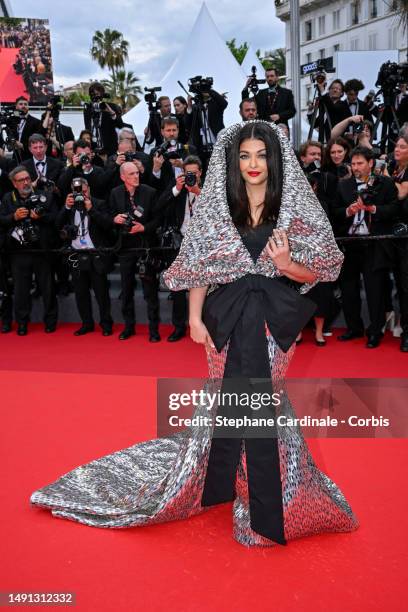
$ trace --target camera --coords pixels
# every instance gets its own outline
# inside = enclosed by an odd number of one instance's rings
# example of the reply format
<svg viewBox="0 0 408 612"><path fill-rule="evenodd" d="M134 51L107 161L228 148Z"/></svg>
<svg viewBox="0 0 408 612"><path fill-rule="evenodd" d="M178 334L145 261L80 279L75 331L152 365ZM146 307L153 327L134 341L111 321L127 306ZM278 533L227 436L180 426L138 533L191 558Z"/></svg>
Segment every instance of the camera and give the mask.
<svg viewBox="0 0 408 612"><path fill-rule="evenodd" d="M213 77L207 77L203 78L200 74L198 76L190 78L188 81L188 87L189 91L199 97L205 94L209 94L212 88L213 84Z"/></svg>
<svg viewBox="0 0 408 612"><path fill-rule="evenodd" d="M82 189L82 182L80 178L75 178L72 182L72 186L74 201L74 208L81 213L85 212L85 200Z"/></svg>
<svg viewBox="0 0 408 612"><path fill-rule="evenodd" d="M90 163L91 161L91 159L89 155L85 153L81 153L79 157L79 161L81 165L85 165Z"/></svg>
<svg viewBox="0 0 408 612"><path fill-rule="evenodd" d="M38 190L40 190L44 191L51 190L55 187L55 182L42 175L40 175L37 180L37 181L36 185Z"/></svg>
<svg viewBox="0 0 408 612"><path fill-rule="evenodd" d="M197 178L194 172L186 172L185 175L185 185L191 187L193 187L197 182Z"/></svg>
<svg viewBox="0 0 408 612"><path fill-rule="evenodd" d="M46 203L47 205L47 198L43 195L33 194L25 201L25 207L32 211L40 217L46 212L47 208Z"/></svg>
<svg viewBox="0 0 408 612"><path fill-rule="evenodd" d="M68 224L63 226L59 233L60 234L60 238L64 241L71 241L71 242L77 238L78 234L78 227L75 225Z"/></svg>
<svg viewBox="0 0 408 612"><path fill-rule="evenodd" d="M124 153L125 158L125 162L131 162L137 159L138 159L138 154L130 151L128 151Z"/></svg>
<svg viewBox="0 0 408 612"><path fill-rule="evenodd" d="M157 101L157 96L156 92L160 91L163 89L160 87L154 87L150 88L144 87L144 91L147 92L144 97L144 100L148 103L149 111L153 111L158 109L155 105Z"/></svg>
<svg viewBox="0 0 408 612"><path fill-rule="evenodd" d="M107 106L105 101L103 100L105 99L109 99L109 94L103 93L104 94L94 92L90 95L91 101L91 109L94 115L99 115L101 111L105 110Z"/></svg>
<svg viewBox="0 0 408 612"><path fill-rule="evenodd" d="M176 140L172 139L172 140L165 141L155 150L155 154L163 156L165 160L176 159L180 159L182 156L182 152L184 148L182 144L178 143ZM174 150L170 151L168 150L174 147Z"/></svg>
<svg viewBox="0 0 408 612"><path fill-rule="evenodd" d="M27 217L19 221L18 226L16 230L20 238L21 243L26 246L38 242L40 237L39 229L36 223L35 225L30 217ZM44 195L32 194L24 203L24 207L38 215L40 217L46 212L47 208L46 204L47 200Z"/></svg>
<svg viewBox="0 0 408 612"><path fill-rule="evenodd" d="M408 82L408 64L407 62L399 64L395 62L387 61L381 65L377 76L376 87L379 87L386 91L392 91L396 88L398 84Z"/></svg>
<svg viewBox="0 0 408 612"><path fill-rule="evenodd" d="M353 133L353 135L357 135L363 133L364 129L364 126L363 122L359 122L361 123L353 123L352 129Z"/></svg>
<svg viewBox="0 0 408 612"><path fill-rule="evenodd" d="M335 68L333 66L333 57L329 57L327 58L323 58L311 63L305 64L301 66L301 76L305 76L309 75L312 82L314 83L321 84L326 81L326 73L331 73L335 72Z"/></svg>
<svg viewBox="0 0 408 612"><path fill-rule="evenodd" d="M129 233L132 228L134 224L135 219L133 214L130 212L126 212L126 217L122 225L121 226L121 231L124 233Z"/></svg>
<svg viewBox="0 0 408 612"><path fill-rule="evenodd" d="M392 233L396 236L408 236L408 225L402 222L399 222L394 225L392 229Z"/></svg>
<svg viewBox="0 0 408 612"><path fill-rule="evenodd" d="M377 194L380 183L381 182L379 178L371 175L367 183L366 189L358 192L355 199L359 197L361 198L365 206L375 205L375 197Z"/></svg>
<svg viewBox="0 0 408 612"><path fill-rule="evenodd" d="M49 111L51 115L55 120L59 120L59 115L62 109L62 104L61 100L62 100L61 96L57 95L56 95L51 98L51 99L48 105L47 111Z"/></svg>
<svg viewBox="0 0 408 612"><path fill-rule="evenodd" d="M257 75L256 66L254 65L251 69L251 75L248 76L248 79L251 79L247 86L248 88L254 96L258 93L259 88L258 85L260 84L264 84L266 83L266 79L257 79Z"/></svg>

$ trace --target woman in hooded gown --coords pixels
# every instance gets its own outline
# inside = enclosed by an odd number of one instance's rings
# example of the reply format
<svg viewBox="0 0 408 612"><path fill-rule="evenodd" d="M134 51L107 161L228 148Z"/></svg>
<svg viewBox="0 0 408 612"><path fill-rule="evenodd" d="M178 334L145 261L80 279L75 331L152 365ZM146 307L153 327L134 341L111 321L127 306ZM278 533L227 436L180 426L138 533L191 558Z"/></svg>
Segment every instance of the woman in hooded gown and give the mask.
<svg viewBox="0 0 408 612"><path fill-rule="evenodd" d="M163 277L171 290L190 289L190 330L193 340L205 344L209 370L209 388L225 390L280 390L280 401L272 416L296 417L284 389L284 376L293 353L296 336L313 314L314 304L303 295L318 281L334 281L339 273L343 257L335 242L329 222L307 181L287 140L273 124L258 120L234 125L220 133L211 158L204 186L177 258ZM245 545L270 546L303 536L326 532L347 532L358 528L358 522L340 489L314 463L299 427L276 424L256 437L245 430L233 435L216 434L213 428L194 428L165 437L137 444L79 467L32 494L31 503L52 510L52 515L99 527L131 527L191 517L216 504L233 501L234 539ZM201 404L196 411L197 415L205 413L209 407Z"/></svg>

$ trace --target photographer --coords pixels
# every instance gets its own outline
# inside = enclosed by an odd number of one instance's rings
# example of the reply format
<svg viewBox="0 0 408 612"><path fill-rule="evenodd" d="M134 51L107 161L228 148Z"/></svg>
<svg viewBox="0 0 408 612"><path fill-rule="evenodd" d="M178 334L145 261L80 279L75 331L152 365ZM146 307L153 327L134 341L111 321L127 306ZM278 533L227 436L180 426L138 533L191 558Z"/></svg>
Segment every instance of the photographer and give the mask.
<svg viewBox="0 0 408 612"><path fill-rule="evenodd" d="M333 204L333 216L336 236L361 236L390 234L395 220L398 214L397 191L391 178L373 175L374 158L371 149L358 147L351 152L351 164L353 176L339 181L335 200ZM385 304L384 300L386 271L392 263L392 247L387 240L355 240L344 243L345 258L340 277L340 283L342 294L343 309L348 330L337 339L345 341L364 336L364 326L361 318L360 273L363 277L370 320L367 332L367 348L376 348L380 343L385 322Z"/></svg>
<svg viewBox="0 0 408 612"><path fill-rule="evenodd" d="M42 126L40 121L29 113L29 106L27 98L21 96L16 99L15 109L18 115L15 119L14 124L14 129L16 140L15 146L17 151L23 160L30 158L30 152L28 147L29 137L35 133L41 133ZM17 157L15 161L20 161Z"/></svg>
<svg viewBox="0 0 408 612"><path fill-rule="evenodd" d="M140 251L126 252L127 249L155 246L156 231L159 219L156 213L156 191L148 185L139 185L139 171L133 162L126 162L121 165L120 172L123 184L112 190L109 202L110 215L117 230L120 248L118 254L121 278L121 288L122 310L125 326L118 339L125 340L135 335L135 321L134 291L136 283L136 271L140 274L144 298L147 303L147 312L149 323L149 342L159 342L161 338L158 331L159 319L159 303L158 292L159 284L156 272Z"/></svg>
<svg viewBox="0 0 408 612"><path fill-rule="evenodd" d="M148 183L148 173L145 169L150 166L150 160L149 156L138 149L138 142L136 136L132 130L128 128L122 128L119 133L118 138L119 140L117 153L109 158L106 165L106 170L112 172L112 176L110 186L111 189L122 184L120 176L120 168L123 163L128 162L133 162L138 169L141 183Z"/></svg>
<svg viewBox="0 0 408 612"><path fill-rule="evenodd" d="M89 88L89 94L91 102L84 106L84 120L85 128L91 132L92 136L92 141L97 152L102 152L108 155L112 155L116 152L118 143L116 129L123 127L123 122L121 116L121 109L115 104L104 100L109 97L106 93L102 83L93 82Z"/></svg>
<svg viewBox="0 0 408 612"><path fill-rule="evenodd" d="M24 161L22 164L28 171L33 182L34 188L52 190L56 185L63 169L63 165L61 161L52 157L46 156L47 146L45 137L40 134L32 134L29 139L28 145L30 153L32 157Z"/></svg>
<svg viewBox="0 0 408 612"><path fill-rule="evenodd" d="M396 281L399 301L400 319L400 325L402 329L400 348L401 352L408 352L408 135L398 137L394 151L394 161L384 171L384 176L390 176L397 188L399 209L398 216L399 223L394 228L395 235L405 235L406 239L399 239L395 241L395 261L393 269L393 273Z"/></svg>
<svg viewBox="0 0 408 612"><path fill-rule="evenodd" d="M61 108L60 100L60 96L55 96L48 104L45 113L41 115L42 131L44 135L47 143L47 155L56 158L63 158L64 144L68 141L74 141L74 135L71 127L63 125L59 121L59 116Z"/></svg>
<svg viewBox="0 0 408 612"><path fill-rule="evenodd" d="M362 115L364 119L372 122L372 114L370 113L369 106L363 101L358 98L358 92L364 89L364 85L360 79L351 79L345 82L344 89L346 96L346 100L341 101L338 108L341 118L341 120L358 115ZM345 132L344 136L353 140L353 134L352 125L349 125Z"/></svg>
<svg viewBox="0 0 408 612"><path fill-rule="evenodd" d="M328 89L327 93L325 93L327 85L326 78L322 79L316 78L315 85L320 95L315 98L314 103L310 102L308 106L307 117L310 124L312 123L312 118L317 105L319 109L315 129L319 129L319 139L323 142L333 136L333 131L330 135L331 130L341 121L344 115L344 109L340 103L344 93L344 83L339 79L333 80Z"/></svg>
<svg viewBox="0 0 408 612"><path fill-rule="evenodd" d="M239 108L239 112L241 117L243 121L253 120L258 118L257 111L257 107L256 102L254 98L244 98L240 103Z"/></svg>
<svg viewBox="0 0 408 612"><path fill-rule="evenodd" d="M106 199L113 176L113 171L110 169L103 169L93 164L93 153L90 145L87 141L81 140L74 141L72 162L70 166L65 167L61 172L58 183L59 188L64 200L70 191L72 180L79 177L86 178L92 194L99 199Z"/></svg>
<svg viewBox="0 0 408 612"><path fill-rule="evenodd" d="M186 129L185 121L187 110L188 104L186 99L182 96L178 96L173 99L173 105L176 117L178 121L179 125L179 136L178 141L185 145L188 141L188 133Z"/></svg>
<svg viewBox="0 0 408 612"><path fill-rule="evenodd" d="M150 167L151 168L146 179L148 183L160 192L175 184L177 178L183 171L183 159L192 154L196 154L196 148L192 145L188 144L184 145L179 142L179 130L178 121L174 116L170 116L163 119L161 125L161 134L164 142L157 148L152 151Z"/></svg>
<svg viewBox="0 0 408 612"><path fill-rule="evenodd" d="M197 156L191 155L186 157L183 163L183 172L179 174L174 187L169 187L161 196L158 203L158 208L164 217L164 221L163 225L165 230L177 231L180 235L180 241L185 234L193 214L196 201L201 192L201 186L202 166L201 161ZM174 330L167 339L171 343L179 340L185 336L188 317L187 310L187 291L172 291L171 294L173 303L172 316L172 322L174 326ZM176 257L177 252L172 256Z"/></svg>
<svg viewBox="0 0 408 612"><path fill-rule="evenodd" d="M201 159L208 161L218 134L224 127L223 114L228 105L227 99L212 88L213 80L211 77L205 78L198 76L189 80L189 91L194 94L194 98L190 95L188 99L187 115L185 120L187 129L189 133L189 141L193 144Z"/></svg>
<svg viewBox="0 0 408 612"><path fill-rule="evenodd" d="M14 286L15 318L18 324L17 335L27 335L27 329L31 308L31 297L30 293L33 273L35 274L43 299L45 332L50 333L54 332L57 324L58 310L50 258L49 253L42 251L53 247L55 239L55 231L54 226L56 210L52 194L33 189L33 184L27 169L23 166L19 166L10 172L9 176L14 188L11 192L5 195L0 205L0 225L9 255Z"/></svg>
<svg viewBox="0 0 408 612"><path fill-rule="evenodd" d="M112 246L112 223L106 203L91 196L88 183L84 178L77 178L72 181L72 192L67 195L64 206L57 215L56 225L63 239L76 252L68 256L68 263L71 269L72 279L78 311L82 321L82 326L74 332L74 336L81 336L94 331L94 321L92 307L91 288L93 289L99 310L101 327L103 336L112 336L112 327L111 306L107 273L112 270L112 255L95 252L78 252L84 249L97 249Z"/></svg>
<svg viewBox="0 0 408 612"><path fill-rule="evenodd" d="M255 97L258 114L258 118L276 123L283 123L288 126L288 120L292 118L296 113L292 91L279 85L279 71L275 68L265 70L265 77L268 87L259 91ZM242 99L248 98L249 94L248 87L249 81L252 77L248 78L247 85L242 92Z"/></svg>
<svg viewBox="0 0 408 612"><path fill-rule="evenodd" d="M333 197L336 191L337 184L337 180L335 176L327 172L321 171L321 164L323 145L317 141L309 140L301 145L299 151L301 166L313 190L326 214L330 220ZM309 291L309 296L317 305L317 309L314 315L315 331L315 341L318 347L322 347L326 345L326 341L324 337L324 327L329 328L331 322L337 314L338 310L333 291L334 287L334 283L326 282L320 282Z"/></svg>

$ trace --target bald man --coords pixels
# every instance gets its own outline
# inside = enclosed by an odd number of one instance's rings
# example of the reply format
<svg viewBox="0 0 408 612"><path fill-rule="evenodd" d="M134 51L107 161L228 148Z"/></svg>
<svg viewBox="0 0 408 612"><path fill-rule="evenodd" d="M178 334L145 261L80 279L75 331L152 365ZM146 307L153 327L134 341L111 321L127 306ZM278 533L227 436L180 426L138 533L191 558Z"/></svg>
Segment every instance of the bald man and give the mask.
<svg viewBox="0 0 408 612"><path fill-rule="evenodd" d="M135 251L129 250L155 246L156 240L156 232L159 222L159 218L156 212L156 189L140 183L139 170L133 162L124 162L120 168L120 176L123 184L112 190L109 202L110 213L120 241L120 249L118 253L120 267L122 291L122 312L125 326L119 336L119 340L126 340L135 334L136 319L134 301L134 290L136 286L136 274L139 268L144 298L146 302L149 325L149 342L159 342L161 338L158 331L159 321L159 301L158 294L159 284L156 272L149 263L141 263L145 255L145 251Z"/></svg>

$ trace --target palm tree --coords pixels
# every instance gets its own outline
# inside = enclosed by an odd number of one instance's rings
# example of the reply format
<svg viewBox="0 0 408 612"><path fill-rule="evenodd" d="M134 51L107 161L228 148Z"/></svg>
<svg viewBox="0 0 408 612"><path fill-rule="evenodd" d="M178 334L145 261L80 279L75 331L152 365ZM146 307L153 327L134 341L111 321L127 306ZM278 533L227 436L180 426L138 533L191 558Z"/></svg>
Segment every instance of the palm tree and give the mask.
<svg viewBox="0 0 408 612"><path fill-rule="evenodd" d="M131 108L136 105L139 100L138 96L142 91L141 87L136 83L140 80L132 71L118 70L116 73L114 78L102 80L102 83L113 102L117 103L123 108L123 112L127 112Z"/></svg>
<svg viewBox="0 0 408 612"><path fill-rule="evenodd" d="M108 67L112 74L112 79L115 79L117 70L124 67L125 62L128 58L129 43L125 40L120 32L115 30L106 29L102 32L97 30L92 39L92 45L90 51L92 59L96 60L101 68Z"/></svg>

